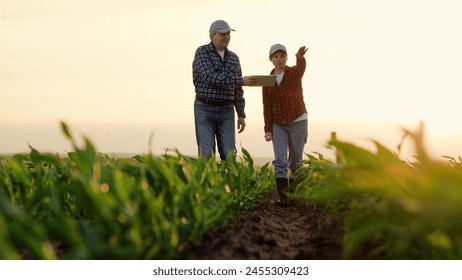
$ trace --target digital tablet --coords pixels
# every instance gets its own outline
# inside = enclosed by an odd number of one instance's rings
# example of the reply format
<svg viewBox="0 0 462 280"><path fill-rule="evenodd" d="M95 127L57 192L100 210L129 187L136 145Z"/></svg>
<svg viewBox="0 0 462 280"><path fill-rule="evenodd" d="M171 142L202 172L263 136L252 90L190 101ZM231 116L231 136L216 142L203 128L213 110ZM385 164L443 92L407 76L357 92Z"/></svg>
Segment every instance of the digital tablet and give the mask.
<svg viewBox="0 0 462 280"><path fill-rule="evenodd" d="M276 81L276 75L251 75L259 80L254 84L250 86L274 86L274 85Z"/></svg>

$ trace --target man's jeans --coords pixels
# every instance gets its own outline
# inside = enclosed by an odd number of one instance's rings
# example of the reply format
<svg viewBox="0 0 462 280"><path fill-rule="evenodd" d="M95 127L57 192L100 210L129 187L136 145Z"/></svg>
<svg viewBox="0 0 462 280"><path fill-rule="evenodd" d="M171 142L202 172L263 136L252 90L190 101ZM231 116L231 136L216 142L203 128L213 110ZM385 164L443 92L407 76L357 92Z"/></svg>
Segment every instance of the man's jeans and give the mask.
<svg viewBox="0 0 462 280"><path fill-rule="evenodd" d="M273 164L275 171L275 178L288 178L288 168L291 172L291 179L295 175L292 173L301 166L304 152L304 147L307 141L308 135L308 120L302 120L286 125L273 125L273 132L272 139L275 158ZM289 151L289 156L286 155Z"/></svg>
<svg viewBox="0 0 462 280"><path fill-rule="evenodd" d="M221 161L222 160L226 160L228 153L236 151L235 144L235 122L234 105L216 106L211 105L195 100L194 105L195 125L196 139L198 147L198 156L209 159L215 151L216 139Z"/></svg>

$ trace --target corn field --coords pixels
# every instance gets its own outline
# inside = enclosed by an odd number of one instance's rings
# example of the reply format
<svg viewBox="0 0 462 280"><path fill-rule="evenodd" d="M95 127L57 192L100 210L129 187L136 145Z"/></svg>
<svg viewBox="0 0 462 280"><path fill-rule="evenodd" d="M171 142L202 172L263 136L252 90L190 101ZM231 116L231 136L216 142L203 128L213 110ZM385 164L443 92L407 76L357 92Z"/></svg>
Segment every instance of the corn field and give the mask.
<svg viewBox="0 0 462 280"><path fill-rule="evenodd" d="M274 187L274 172L267 164L255 168L251 155L244 148L242 161L229 160L220 162L183 156L179 151L157 157L150 154L136 156L130 159L119 159L98 153L87 138L80 147L66 124L61 123L62 131L74 148L66 157L48 153L41 153L31 146L29 155L0 156L0 259L189 259L191 247L201 244L204 233L224 228L240 216L256 207ZM377 141L375 152L333 138L328 144L337 152L334 160L307 154L303 165L296 173L296 187L294 193L289 194L291 198L303 203L322 206L325 211L324 219L341 219L344 227L343 254L347 260L360 248L366 246L371 258L388 259L462 259L462 159L446 156L441 160L430 159L425 150L423 126L415 131L405 131L405 139L415 145L415 161L405 161Z"/></svg>
<svg viewBox="0 0 462 280"><path fill-rule="evenodd" d="M272 187L272 170L265 165L257 169L253 166L253 160L244 148L242 164L230 159L219 164L215 159L206 160L187 157L180 154L157 157L149 154L128 159L118 159L99 154L89 140L85 139L83 147L79 147L66 124L61 123L62 130L74 147L67 157L50 154L43 154L31 147L30 155L18 155L0 158L0 259L167 259L188 258L188 249L199 243L204 232L224 227L235 220L239 214L252 209Z"/></svg>

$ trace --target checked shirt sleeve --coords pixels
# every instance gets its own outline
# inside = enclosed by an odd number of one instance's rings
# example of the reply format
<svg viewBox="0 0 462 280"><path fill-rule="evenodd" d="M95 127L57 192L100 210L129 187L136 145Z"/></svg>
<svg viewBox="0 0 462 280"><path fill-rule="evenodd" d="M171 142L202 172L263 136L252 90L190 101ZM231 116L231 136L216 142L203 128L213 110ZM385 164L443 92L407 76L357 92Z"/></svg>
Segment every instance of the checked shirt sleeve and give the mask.
<svg viewBox="0 0 462 280"><path fill-rule="evenodd" d="M306 59L304 57L298 58L297 56L296 63L296 67L299 78L301 79L304 75L306 68Z"/></svg>
<svg viewBox="0 0 462 280"><path fill-rule="evenodd" d="M262 87L263 110L264 118L264 131L267 132L271 132L272 134L272 128L273 122L272 118L273 110L273 100L271 96L270 89L267 87Z"/></svg>
<svg viewBox="0 0 462 280"><path fill-rule="evenodd" d="M243 95L244 93L242 86L239 86L234 89L234 99L235 101L234 106L235 106L238 117L246 117L245 112L245 100ZM239 73L238 74L239 77L242 76L241 69L239 65L238 69Z"/></svg>

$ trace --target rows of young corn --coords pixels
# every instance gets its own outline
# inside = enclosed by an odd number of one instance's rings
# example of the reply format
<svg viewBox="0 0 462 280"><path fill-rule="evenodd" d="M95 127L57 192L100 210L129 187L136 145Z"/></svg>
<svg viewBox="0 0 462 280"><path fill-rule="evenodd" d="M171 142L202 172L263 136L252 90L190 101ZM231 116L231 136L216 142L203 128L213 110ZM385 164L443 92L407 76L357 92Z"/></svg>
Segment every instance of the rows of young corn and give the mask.
<svg viewBox="0 0 462 280"><path fill-rule="evenodd" d="M251 155L243 148L243 162L237 162L232 159L219 163L212 159L208 160L186 157L177 151L175 155L166 154L160 157L149 154L128 159L112 158L98 153L87 138L79 148L65 123L61 123L62 130L74 147L67 158L48 153L42 153L31 147L30 155L18 155L0 158L0 259L167 259L188 258L188 249L199 244L204 232L225 226L240 214L253 208L264 195L274 187L272 170L267 165L255 169Z"/></svg>
<svg viewBox="0 0 462 280"><path fill-rule="evenodd" d="M322 203L328 214L343 219L344 231L343 246L345 259L351 257L360 247L367 248L371 258L400 259L462 259L462 159L449 157L442 161L433 160L428 156L423 143L423 125L415 132L406 131L405 135L410 137L415 147L415 160L401 160L398 155L376 142L377 151L373 152L349 143L334 139L329 143L336 150L337 156L336 160L331 160L321 157L309 156L307 163L297 174L301 182L296 191L298 198L308 203Z"/></svg>

